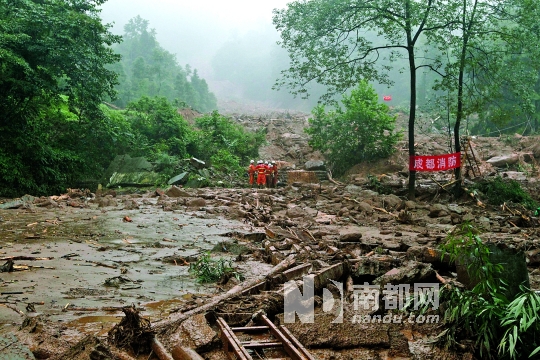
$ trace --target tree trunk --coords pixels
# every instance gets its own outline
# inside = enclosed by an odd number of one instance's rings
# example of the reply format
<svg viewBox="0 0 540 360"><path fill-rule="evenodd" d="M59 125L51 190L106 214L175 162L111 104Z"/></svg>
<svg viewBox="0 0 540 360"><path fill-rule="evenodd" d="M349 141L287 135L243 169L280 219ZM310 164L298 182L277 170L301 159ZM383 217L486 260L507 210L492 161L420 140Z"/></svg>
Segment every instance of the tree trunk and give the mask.
<svg viewBox="0 0 540 360"><path fill-rule="evenodd" d="M410 105L408 129L409 153L409 157L415 156L415 128L414 130L415 123L416 101L416 70L414 48L414 41L411 35L412 33L412 27L409 20L410 18L410 2L406 2L407 45L410 75ZM408 200L415 200L415 193L416 171L410 169L409 173Z"/></svg>
<svg viewBox="0 0 540 360"><path fill-rule="evenodd" d="M463 0L462 28L463 30L463 45L461 50L458 80L458 90L457 105L456 122L454 128L454 139L455 151L461 153L460 138L460 127L463 116L464 101L463 98L463 88L465 67L466 55L468 48L468 42L471 29L475 19L475 15L478 1L476 0L474 4L469 22L467 25L466 13L467 9L467 1ZM462 173L461 172L461 167L455 169L456 182L454 188L454 195L456 198L461 196L463 192L461 180Z"/></svg>

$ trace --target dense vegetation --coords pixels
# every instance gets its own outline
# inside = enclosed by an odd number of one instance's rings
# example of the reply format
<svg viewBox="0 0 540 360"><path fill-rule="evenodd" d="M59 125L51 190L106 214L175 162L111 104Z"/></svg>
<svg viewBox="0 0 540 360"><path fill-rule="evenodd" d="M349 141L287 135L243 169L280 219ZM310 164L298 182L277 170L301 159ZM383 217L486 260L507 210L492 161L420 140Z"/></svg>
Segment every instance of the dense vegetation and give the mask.
<svg viewBox="0 0 540 360"><path fill-rule="evenodd" d="M112 71L106 69L105 65L115 63L119 58L109 47L121 39L111 34L98 17L97 6L104 1L74 1L54 0L42 1L0 0L0 114L0 176L2 180L1 195L16 195L26 192L37 194L59 191L76 180L92 173L101 167L105 154L113 148L115 139L109 135L115 126L103 113L99 104L106 98L114 95L113 89L118 76Z"/></svg>
<svg viewBox="0 0 540 360"><path fill-rule="evenodd" d="M122 56L121 61L111 67L120 75L118 87L118 97L113 103L118 106L125 107L128 103L136 100L143 96L159 96L167 98L171 102L176 102L179 106L192 108L200 112L209 112L217 109L217 101L215 96L211 93L205 80L199 77L197 70L187 65L183 67L178 64L174 55L161 47L156 39L156 31L149 28L149 22L138 16L129 21L124 28L123 41L112 48Z"/></svg>
<svg viewBox="0 0 540 360"><path fill-rule="evenodd" d="M538 337L540 333L540 295L527 288L520 276L527 272L527 268L513 269L508 265L509 257L508 253L502 255L497 248L484 243L479 235L480 231L471 224L465 223L450 233L442 246L443 256L449 256L450 260L461 264L466 270L470 278L476 284L468 289L448 284L444 285L440 292L441 306L436 311L442 312L445 328L436 338L439 343L447 348L457 349L459 343L468 343L471 350L475 350L479 358L490 359L514 359L537 358L540 348ZM506 262L500 263L501 256L506 256Z"/></svg>

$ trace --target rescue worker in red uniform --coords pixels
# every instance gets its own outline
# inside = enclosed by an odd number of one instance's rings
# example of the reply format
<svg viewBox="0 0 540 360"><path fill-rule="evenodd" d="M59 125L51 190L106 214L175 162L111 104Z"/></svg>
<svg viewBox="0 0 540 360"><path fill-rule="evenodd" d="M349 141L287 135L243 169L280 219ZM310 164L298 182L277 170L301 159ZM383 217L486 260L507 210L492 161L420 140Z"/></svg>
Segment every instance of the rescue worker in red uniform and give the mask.
<svg viewBox="0 0 540 360"><path fill-rule="evenodd" d="M266 182L266 168L262 160L259 160L257 166L256 165L257 181L257 186L260 188L265 186Z"/></svg>
<svg viewBox="0 0 540 360"><path fill-rule="evenodd" d="M275 161L272 161L273 179L273 183L272 187L276 188L277 187L278 179L278 169L277 165Z"/></svg>
<svg viewBox="0 0 540 360"><path fill-rule="evenodd" d="M255 182L255 178L256 168L254 161L255 160L251 160L248 168L249 178L249 183L251 188L252 188Z"/></svg>
<svg viewBox="0 0 540 360"><path fill-rule="evenodd" d="M273 181L271 176L272 174L272 169L270 163L269 165L269 161L265 161L265 165L266 167L265 171L266 181L266 187L268 188L272 186Z"/></svg>

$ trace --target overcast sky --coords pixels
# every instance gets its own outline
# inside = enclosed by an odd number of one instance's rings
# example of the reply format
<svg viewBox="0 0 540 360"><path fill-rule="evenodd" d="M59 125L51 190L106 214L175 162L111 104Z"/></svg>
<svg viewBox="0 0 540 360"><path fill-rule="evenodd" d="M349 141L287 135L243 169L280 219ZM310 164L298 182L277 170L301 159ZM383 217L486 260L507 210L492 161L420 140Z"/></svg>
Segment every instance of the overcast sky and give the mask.
<svg viewBox="0 0 540 360"><path fill-rule="evenodd" d="M132 18L139 15L144 19L149 20L150 27L156 29L158 41L167 50L176 54L181 65L188 63L193 67L197 68L203 76L209 71L208 65L213 55L226 41L272 26L272 9L277 8L284 8L290 0L108 0L102 7L101 16L105 23L114 23L113 33L122 35L124 25Z"/></svg>

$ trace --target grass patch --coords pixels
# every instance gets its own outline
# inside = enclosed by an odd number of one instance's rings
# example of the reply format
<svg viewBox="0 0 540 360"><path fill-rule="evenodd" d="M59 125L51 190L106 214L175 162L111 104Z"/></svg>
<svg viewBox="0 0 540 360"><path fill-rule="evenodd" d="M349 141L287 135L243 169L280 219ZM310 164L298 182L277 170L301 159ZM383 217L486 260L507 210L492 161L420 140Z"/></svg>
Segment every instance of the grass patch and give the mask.
<svg viewBox="0 0 540 360"><path fill-rule="evenodd" d="M224 283L233 277L240 281L243 281L243 275L235 270L232 265L232 261L223 258L215 259L211 259L210 253L206 253L198 258L195 263L191 263L189 271L195 275L199 283L208 283L217 282Z"/></svg>

